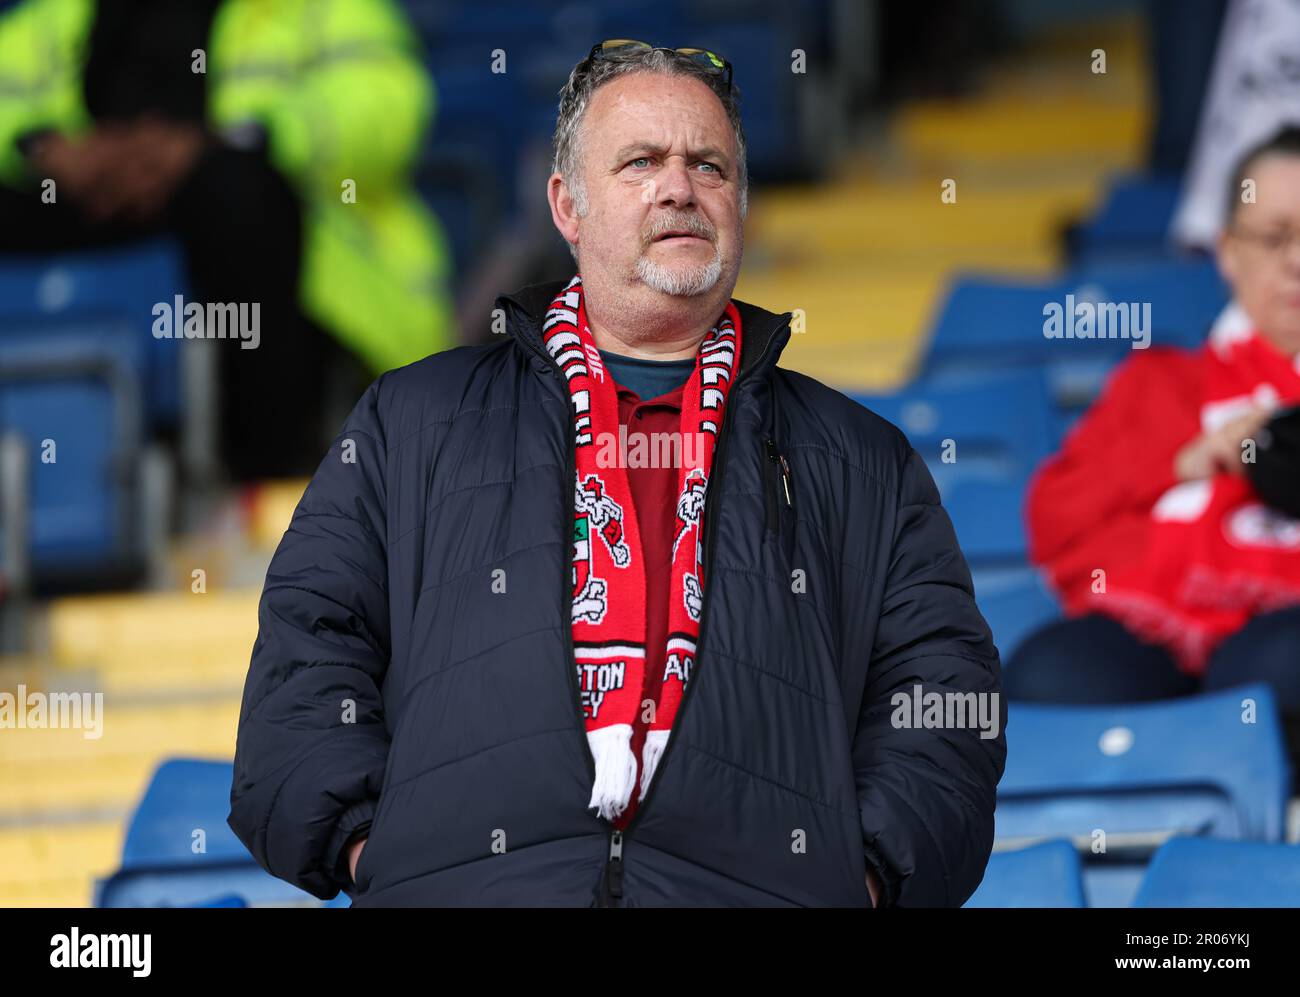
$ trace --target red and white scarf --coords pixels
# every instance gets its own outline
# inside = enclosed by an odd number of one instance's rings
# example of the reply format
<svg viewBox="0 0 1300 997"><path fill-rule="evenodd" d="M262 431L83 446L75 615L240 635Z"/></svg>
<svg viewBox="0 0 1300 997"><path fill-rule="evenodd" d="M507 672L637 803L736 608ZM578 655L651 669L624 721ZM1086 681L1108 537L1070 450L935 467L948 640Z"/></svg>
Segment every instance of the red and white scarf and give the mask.
<svg viewBox="0 0 1300 997"><path fill-rule="evenodd" d="M1104 591L1094 591L1090 597L1097 609L1121 620L1135 633L1169 648L1184 671L1196 675L1203 673L1210 654L1221 640L1242 627L1253 615L1300 603L1300 522L1260 503L1246 477L1221 473L1211 478L1183 482L1169 489L1153 506L1146 550L1130 569L1111 576ZM1254 406L1273 408L1300 402L1300 357L1288 357L1262 336L1236 306L1229 307L1216 323L1205 350L1206 375L1200 410L1202 431L1212 430Z"/></svg>
<svg viewBox="0 0 1300 997"><path fill-rule="evenodd" d="M636 761L630 743L646 685L646 577L639 530L626 470L619 459L619 413L616 386L606 374L586 318L580 274L575 276L549 306L542 330L546 348L564 373L572 401L576 454L572 621L577 672L589 741L595 761L595 778L590 803L605 819L614 819L627 808L636 782ZM643 752L639 800L644 797L668 739L694 663L703 598L702 519L710 471L726 399L740 360L741 322L735 305L730 301L701 344L682 399L679 467L665 666L661 696L648 726Z"/></svg>

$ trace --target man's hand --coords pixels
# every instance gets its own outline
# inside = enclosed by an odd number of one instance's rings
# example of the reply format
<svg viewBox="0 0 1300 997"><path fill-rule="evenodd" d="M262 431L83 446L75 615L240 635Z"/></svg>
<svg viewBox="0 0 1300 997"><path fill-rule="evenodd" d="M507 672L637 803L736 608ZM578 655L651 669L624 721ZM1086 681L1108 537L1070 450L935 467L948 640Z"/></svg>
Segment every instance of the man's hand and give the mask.
<svg viewBox="0 0 1300 997"><path fill-rule="evenodd" d="M96 191L89 205L93 214L101 218L125 217L137 223L155 218L167 204L178 187L194 168L208 139L201 128L194 124L170 122L155 116L144 116L129 125L120 126L117 153L105 182Z"/></svg>
<svg viewBox="0 0 1300 997"><path fill-rule="evenodd" d="M881 891L881 885L877 876L874 870L868 868L866 875L866 882L872 902L873 907L878 906L878 901Z"/></svg>
<svg viewBox="0 0 1300 997"><path fill-rule="evenodd" d="M1216 430L1204 433L1184 446L1175 457L1174 467L1176 476L1182 481L1210 478L1219 473L1241 475L1245 470L1242 447L1244 441L1253 437L1273 414L1271 409L1257 406L1245 413L1232 419Z"/></svg>
<svg viewBox="0 0 1300 997"><path fill-rule="evenodd" d="M355 886L356 881L356 867L362 850L368 838L362 838L357 841L352 843L348 848L349 872L350 877Z"/></svg>
<svg viewBox="0 0 1300 997"><path fill-rule="evenodd" d="M55 180L63 193L76 202L89 204L98 188L107 182L115 161L121 156L123 148L122 133L111 127L101 127L84 136L73 137L56 132L48 133L37 141L29 154L30 167L39 176Z"/></svg>
<svg viewBox="0 0 1300 997"><path fill-rule="evenodd" d="M149 114L129 123L111 123L98 126L93 132L77 140L56 134L40 142L33 151L32 164L37 172L54 178L73 200L81 204L92 218L100 222L123 218L142 223L156 217L194 166L209 139L198 125L172 122Z"/></svg>

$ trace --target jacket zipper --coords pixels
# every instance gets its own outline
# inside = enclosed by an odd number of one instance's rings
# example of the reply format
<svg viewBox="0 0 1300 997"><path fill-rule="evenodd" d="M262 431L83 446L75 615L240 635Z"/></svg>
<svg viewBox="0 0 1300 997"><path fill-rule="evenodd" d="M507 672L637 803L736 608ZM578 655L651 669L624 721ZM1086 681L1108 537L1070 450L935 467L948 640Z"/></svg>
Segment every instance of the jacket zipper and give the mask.
<svg viewBox="0 0 1300 997"><path fill-rule="evenodd" d="M622 840L624 832L615 828L611 833L609 855L603 880L604 888L604 901L601 906L617 906L616 903L608 903L611 899L615 901L621 900L623 896Z"/></svg>
<svg viewBox="0 0 1300 997"><path fill-rule="evenodd" d="M676 739L670 736L643 799L626 830L617 829L603 817L597 818L611 827L609 852L598 894L600 907L614 906L608 901L621 899L623 894L623 874L622 855L624 842L641 819L653 796ZM734 407L729 405L724 410L718 445L714 455L714 476L707 489L704 513L705 546L704 573L705 583L697 655L702 644L712 602L708 595L707 586L711 578L716 539L713 514L720 501L713 501L713 495L719 494L725 464L724 457L734 418L730 417ZM574 656L572 625L565 627L567 654L566 668L579 732L583 744L590 779L594 781L595 763L586 734L585 721L580 705ZM566 419L565 425L567 466L565 535L571 545L574 504L573 478L576 471L576 449L572 429ZM529 349L547 362L564 389L564 374L547 350L528 342ZM674 726L680 723L691 700L698 678L685 689ZM572 557L562 557L564 568L561 592L569 591L572 586ZM769 337L755 368L763 364L779 329ZM733 399L744 378L744 373L739 373L730 393ZM788 473L788 466L781 457L784 473Z"/></svg>
<svg viewBox="0 0 1300 997"><path fill-rule="evenodd" d="M774 470L776 462L773 441L769 438L764 441L766 450L766 459L763 464L764 496L767 535L771 537L776 535L778 530L778 514L775 496L776 486L774 480Z"/></svg>
<svg viewBox="0 0 1300 997"><path fill-rule="evenodd" d="M779 518L777 500L773 494L776 489L774 474L780 474L787 509L792 506L789 487L790 470L784 455L780 453L775 442L771 437L764 440L768 462L765 466L765 476L769 486L765 491L768 531L775 536L778 532Z"/></svg>

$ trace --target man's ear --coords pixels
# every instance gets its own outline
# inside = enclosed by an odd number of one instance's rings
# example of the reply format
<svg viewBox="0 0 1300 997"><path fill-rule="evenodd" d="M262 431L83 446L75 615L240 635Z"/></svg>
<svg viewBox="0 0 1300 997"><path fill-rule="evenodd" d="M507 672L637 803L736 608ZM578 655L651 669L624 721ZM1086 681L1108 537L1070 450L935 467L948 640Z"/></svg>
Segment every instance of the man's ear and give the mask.
<svg viewBox="0 0 1300 997"><path fill-rule="evenodd" d="M575 203L562 174L558 172L551 175L548 181L548 199L554 224L564 239L575 246L578 241L578 216Z"/></svg>

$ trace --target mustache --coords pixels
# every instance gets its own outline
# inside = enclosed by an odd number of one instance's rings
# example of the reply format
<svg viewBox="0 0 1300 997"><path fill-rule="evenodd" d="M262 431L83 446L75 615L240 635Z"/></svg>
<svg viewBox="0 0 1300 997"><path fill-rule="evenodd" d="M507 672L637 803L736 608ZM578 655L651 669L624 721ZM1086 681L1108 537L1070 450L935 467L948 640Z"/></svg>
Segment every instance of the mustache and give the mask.
<svg viewBox="0 0 1300 997"><path fill-rule="evenodd" d="M713 242L716 237L716 229L701 216L695 213L683 212L676 212L656 216L643 236L643 243L647 246L665 233L670 231L685 232Z"/></svg>

